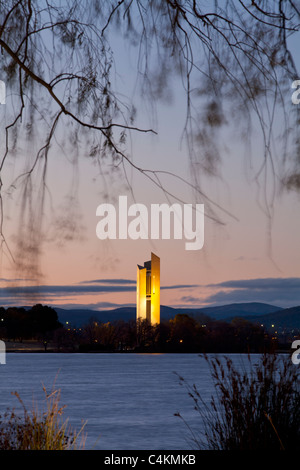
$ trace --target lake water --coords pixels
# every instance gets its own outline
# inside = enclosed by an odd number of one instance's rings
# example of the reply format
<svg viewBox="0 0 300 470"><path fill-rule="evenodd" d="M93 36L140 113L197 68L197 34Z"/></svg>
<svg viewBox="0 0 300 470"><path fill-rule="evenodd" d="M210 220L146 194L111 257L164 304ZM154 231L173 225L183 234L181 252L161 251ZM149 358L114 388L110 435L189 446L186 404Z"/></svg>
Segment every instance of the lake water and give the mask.
<svg viewBox="0 0 300 470"><path fill-rule="evenodd" d="M6 364L0 365L0 415L9 407L19 408L18 400L10 393L17 390L26 406L31 407L33 399L40 404L44 397L42 389L43 383L50 392L55 381L55 388L61 389L61 404L66 405L64 414L71 426L77 430L81 428L82 421L86 421L85 431L87 435L85 449L124 450L189 450L193 448L188 429L182 420L173 414L179 412L190 426L197 432L201 430L201 422L185 387L179 384L178 374L191 384L195 383L203 399L208 401L214 391L208 367L204 359L196 354L51 354L11 353L6 355ZM243 355L230 355L236 364L243 360Z"/></svg>

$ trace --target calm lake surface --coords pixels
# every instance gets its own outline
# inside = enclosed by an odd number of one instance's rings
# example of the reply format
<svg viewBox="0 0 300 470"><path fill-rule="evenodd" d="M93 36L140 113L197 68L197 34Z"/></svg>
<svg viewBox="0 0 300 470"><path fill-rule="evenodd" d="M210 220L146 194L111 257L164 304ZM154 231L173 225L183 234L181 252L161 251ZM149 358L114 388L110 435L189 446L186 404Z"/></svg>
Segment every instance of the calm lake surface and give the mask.
<svg viewBox="0 0 300 470"><path fill-rule="evenodd" d="M185 387L180 385L177 373L190 384L196 384L204 400L209 400L214 391L208 367L204 359L196 354L54 354L8 353L6 357L6 364L0 365L0 415L9 407L20 409L18 401L10 392L17 391L26 405L30 408L34 400L42 407L44 402L43 383L50 392L55 382L55 388L61 389L61 404L66 406L64 414L73 428L79 430L83 421L87 422L85 429L87 436L85 449L124 450L189 450L193 448L189 431L183 421L173 414L179 412L190 426L197 432L201 431L201 421L198 414L193 407L193 400L189 397ZM247 363L247 358L242 355L229 355L236 364ZM253 355L255 362L260 356Z"/></svg>

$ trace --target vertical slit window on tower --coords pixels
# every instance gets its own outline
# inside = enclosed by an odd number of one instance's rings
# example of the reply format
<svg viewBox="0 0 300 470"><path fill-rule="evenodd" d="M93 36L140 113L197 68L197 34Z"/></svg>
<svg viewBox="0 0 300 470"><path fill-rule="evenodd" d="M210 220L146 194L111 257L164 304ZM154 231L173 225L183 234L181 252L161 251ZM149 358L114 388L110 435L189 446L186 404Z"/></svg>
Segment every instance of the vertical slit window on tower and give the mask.
<svg viewBox="0 0 300 470"><path fill-rule="evenodd" d="M151 295L151 274L150 272L148 273L147 271L146 282L146 295Z"/></svg>

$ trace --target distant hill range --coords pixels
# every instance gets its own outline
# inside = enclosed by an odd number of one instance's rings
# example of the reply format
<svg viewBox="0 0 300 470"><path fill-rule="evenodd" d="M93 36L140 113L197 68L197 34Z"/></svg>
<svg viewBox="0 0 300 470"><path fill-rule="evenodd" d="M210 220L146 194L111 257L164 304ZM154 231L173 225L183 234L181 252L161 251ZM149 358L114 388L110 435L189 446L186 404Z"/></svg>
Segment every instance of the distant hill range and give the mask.
<svg viewBox="0 0 300 470"><path fill-rule="evenodd" d="M292 307L293 308L284 309L268 314L256 316L245 316L246 319L254 322L258 322L269 328L274 324L276 328L282 327L280 328L296 329L300 330L300 306Z"/></svg>
<svg viewBox="0 0 300 470"><path fill-rule="evenodd" d="M192 309L194 308L177 308L165 306L161 306L161 320L168 320L175 317L175 315L184 313L197 318L202 321L217 320L229 321L237 317L262 324L268 328L272 327L273 323L277 327L283 327L300 329L300 306L285 309L280 307L263 303L252 302L250 303L238 303L220 306ZM74 327L80 327L86 324L92 319L105 323L120 320L127 321L135 319L136 311L136 307L121 307L111 310L103 310L103 311L84 309L69 309L55 308L60 322L64 324L67 322Z"/></svg>

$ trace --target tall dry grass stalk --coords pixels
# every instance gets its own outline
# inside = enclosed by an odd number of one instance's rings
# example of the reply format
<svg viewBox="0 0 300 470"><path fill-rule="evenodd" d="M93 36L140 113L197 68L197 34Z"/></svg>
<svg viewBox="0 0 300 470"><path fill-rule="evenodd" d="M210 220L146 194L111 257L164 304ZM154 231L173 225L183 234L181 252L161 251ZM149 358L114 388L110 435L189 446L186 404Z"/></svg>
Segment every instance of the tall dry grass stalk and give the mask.
<svg viewBox="0 0 300 470"><path fill-rule="evenodd" d="M13 392L22 406L23 410L23 416L21 416L14 411L7 411L4 416L0 416L0 450L76 450L83 449L85 444L84 423L78 433L73 431L68 423L68 419L63 420L63 414L65 406L60 406L60 390L53 390L48 394L46 389L43 385L43 391L45 395L46 407L44 411L39 410L37 404L33 404L32 409L28 410L24 404L18 392Z"/></svg>
<svg viewBox="0 0 300 470"><path fill-rule="evenodd" d="M193 446L199 449L220 450L293 450L300 447L300 399L299 366L295 366L288 355L264 354L257 362L257 356L248 356L247 362L243 364L233 363L232 359L226 356L222 357L212 357L204 356L208 364L214 387L214 392L209 401L204 400L199 387L187 383L181 376L180 383L186 386L189 395L193 401L195 410L200 414L200 431L189 426L180 413L175 414L183 419L190 430Z"/></svg>

